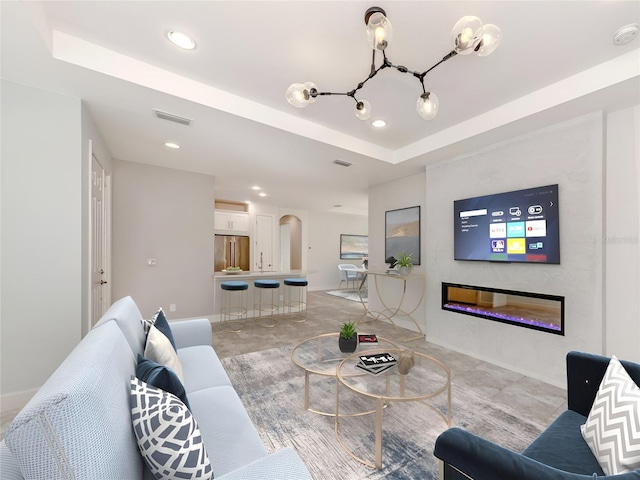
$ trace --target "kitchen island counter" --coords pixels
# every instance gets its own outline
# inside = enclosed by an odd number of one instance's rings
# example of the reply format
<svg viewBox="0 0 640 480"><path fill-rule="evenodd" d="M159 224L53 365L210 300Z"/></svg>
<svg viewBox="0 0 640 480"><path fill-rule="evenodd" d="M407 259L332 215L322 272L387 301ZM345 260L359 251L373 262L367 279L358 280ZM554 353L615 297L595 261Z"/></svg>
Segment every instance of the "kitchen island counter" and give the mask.
<svg viewBox="0 0 640 480"><path fill-rule="evenodd" d="M314 272L306 270L272 271L261 271L243 271L239 273L227 273L220 271L216 271L213 276L214 284L214 304L215 310L214 321L219 321L220 317L219 315L221 296L221 283L227 281L244 281L248 283L249 287L247 293L247 314L249 318L254 317L255 288L253 282L260 279L270 279L280 281L280 297L279 301L282 302L283 298L284 287L283 280L286 278L295 278L304 277Z"/></svg>
<svg viewBox="0 0 640 480"><path fill-rule="evenodd" d="M262 278L271 278L275 279L304 276L312 272L300 270L280 271L261 271L257 270L255 271L243 271L239 273L228 273L221 271L216 271L213 276L216 281L220 280L225 281L237 279L240 280L245 280L252 279L257 277Z"/></svg>

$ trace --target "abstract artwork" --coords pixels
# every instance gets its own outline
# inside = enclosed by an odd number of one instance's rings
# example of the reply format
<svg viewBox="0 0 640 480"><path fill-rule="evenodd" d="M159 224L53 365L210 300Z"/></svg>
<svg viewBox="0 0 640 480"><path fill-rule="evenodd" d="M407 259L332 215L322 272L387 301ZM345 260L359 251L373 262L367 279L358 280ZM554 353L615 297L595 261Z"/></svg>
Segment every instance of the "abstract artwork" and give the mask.
<svg viewBox="0 0 640 480"><path fill-rule="evenodd" d="M397 260L403 252L411 255L411 260L414 265L420 265L420 206L416 206L402 209L387 211L385 214L385 260L392 256Z"/></svg>
<svg viewBox="0 0 640 480"><path fill-rule="evenodd" d="M340 259L354 259L361 260L368 255L368 236L364 235L358 235L340 234Z"/></svg>

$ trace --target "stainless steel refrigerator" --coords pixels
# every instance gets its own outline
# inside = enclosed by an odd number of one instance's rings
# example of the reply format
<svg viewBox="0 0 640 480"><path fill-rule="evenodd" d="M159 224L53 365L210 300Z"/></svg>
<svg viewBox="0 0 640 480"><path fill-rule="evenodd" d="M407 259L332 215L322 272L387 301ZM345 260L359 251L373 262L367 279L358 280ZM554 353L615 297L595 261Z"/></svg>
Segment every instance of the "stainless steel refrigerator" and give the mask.
<svg viewBox="0 0 640 480"><path fill-rule="evenodd" d="M244 271L250 271L250 241L248 236L215 235L214 250L215 271L220 271L228 267L239 267Z"/></svg>

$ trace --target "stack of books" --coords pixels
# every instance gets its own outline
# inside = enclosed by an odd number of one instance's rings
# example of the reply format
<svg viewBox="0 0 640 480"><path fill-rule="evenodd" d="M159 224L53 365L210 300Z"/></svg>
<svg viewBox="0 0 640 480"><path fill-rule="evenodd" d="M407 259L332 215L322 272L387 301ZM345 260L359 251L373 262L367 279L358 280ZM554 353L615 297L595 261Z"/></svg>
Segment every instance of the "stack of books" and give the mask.
<svg viewBox="0 0 640 480"><path fill-rule="evenodd" d="M397 359L389 353L376 353L378 354L364 355L359 356L359 361L356 365L356 367L366 372L374 375L378 375L397 365Z"/></svg>

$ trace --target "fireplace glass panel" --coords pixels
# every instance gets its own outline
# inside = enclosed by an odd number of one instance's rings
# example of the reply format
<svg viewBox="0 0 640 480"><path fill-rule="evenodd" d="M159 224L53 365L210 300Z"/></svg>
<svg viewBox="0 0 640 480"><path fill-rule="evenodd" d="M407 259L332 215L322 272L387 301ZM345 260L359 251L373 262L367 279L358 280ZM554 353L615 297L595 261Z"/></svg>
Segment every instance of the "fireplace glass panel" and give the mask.
<svg viewBox="0 0 640 480"><path fill-rule="evenodd" d="M465 285L442 282L442 309L453 312L473 316L561 335L564 335L564 297L552 295Z"/></svg>

